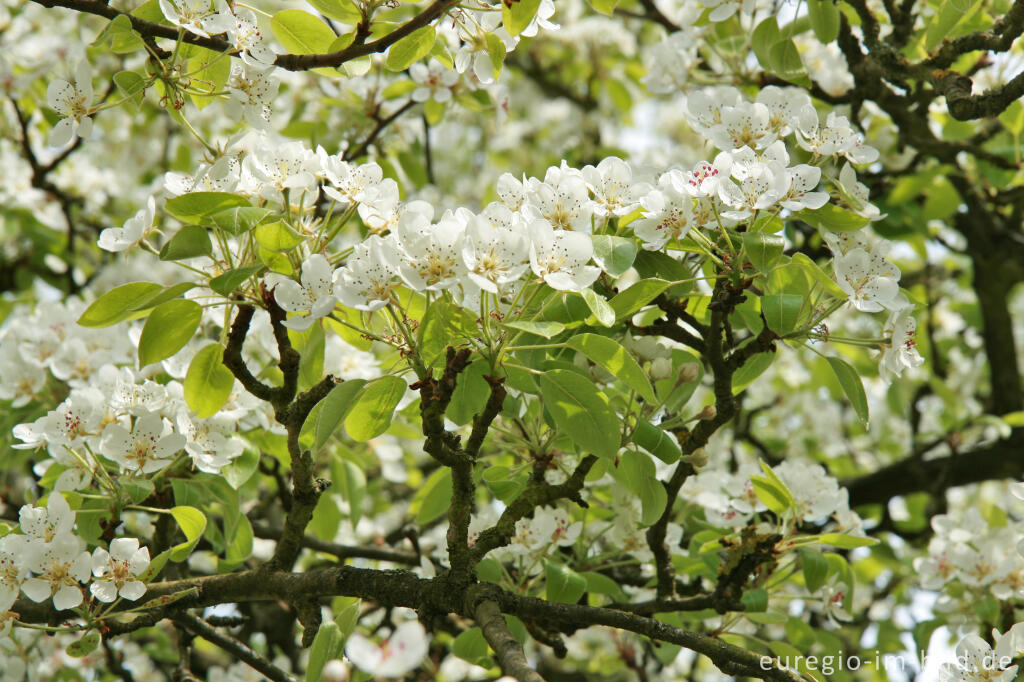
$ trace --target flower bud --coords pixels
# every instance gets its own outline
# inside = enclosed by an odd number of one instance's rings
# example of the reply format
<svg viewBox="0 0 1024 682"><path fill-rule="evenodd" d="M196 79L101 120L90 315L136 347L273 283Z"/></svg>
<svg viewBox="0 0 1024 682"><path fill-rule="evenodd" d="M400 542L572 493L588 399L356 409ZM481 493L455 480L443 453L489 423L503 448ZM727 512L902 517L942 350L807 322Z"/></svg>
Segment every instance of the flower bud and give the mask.
<svg viewBox="0 0 1024 682"><path fill-rule="evenodd" d="M699 469L707 465L709 459L706 452L703 448L699 448L692 453L687 455L683 455L681 459L690 464L695 469Z"/></svg>
<svg viewBox="0 0 1024 682"><path fill-rule="evenodd" d="M668 358L657 358L652 361L650 369L650 375L652 379L657 380L668 379L672 373L671 360Z"/></svg>
<svg viewBox="0 0 1024 682"><path fill-rule="evenodd" d="M324 682L347 682L349 678L349 671L347 666L341 659L333 659L326 662L322 670L321 679Z"/></svg>
<svg viewBox="0 0 1024 682"><path fill-rule="evenodd" d="M698 418L702 420L713 419L717 415L717 411L715 405L706 405L698 416Z"/></svg>
<svg viewBox="0 0 1024 682"><path fill-rule="evenodd" d="M690 362L682 365L679 369L678 380L682 383L691 383L697 380L701 369L697 363Z"/></svg>

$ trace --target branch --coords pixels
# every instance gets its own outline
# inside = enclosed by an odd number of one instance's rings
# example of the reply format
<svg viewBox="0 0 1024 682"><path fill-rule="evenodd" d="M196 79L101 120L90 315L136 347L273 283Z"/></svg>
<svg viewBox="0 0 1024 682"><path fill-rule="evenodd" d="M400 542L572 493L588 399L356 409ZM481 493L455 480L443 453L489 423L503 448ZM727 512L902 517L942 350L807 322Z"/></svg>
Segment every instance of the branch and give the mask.
<svg viewBox="0 0 1024 682"><path fill-rule="evenodd" d="M470 610L481 629L486 640L497 656L502 673L511 676L519 682L544 682L544 678L531 668L525 657L523 648L512 634L497 603L489 598L483 598L470 605ZM471 603L481 590L476 590L470 593L469 599Z"/></svg>
<svg viewBox="0 0 1024 682"><path fill-rule="evenodd" d="M242 642L234 638L220 633L201 619L187 613L180 613L173 617L174 622L190 632L216 645L237 659L242 661L266 677L276 682L296 682L297 678L287 673L276 666Z"/></svg>
<svg viewBox="0 0 1024 682"><path fill-rule="evenodd" d="M323 540L314 536L306 534L301 538L301 547L331 555L342 561L355 558L390 562L404 565L417 566L421 563L419 557L412 553L373 547L363 547L339 544ZM283 533L282 529L273 528L268 524L256 522L252 524L255 536L264 539L279 540Z"/></svg>
<svg viewBox="0 0 1024 682"><path fill-rule="evenodd" d="M1020 479L1024 474L1024 463L1020 455L1024 445L1024 429L1015 429L1009 438L972 452L929 460L921 460L915 457L909 457L866 475L841 482L849 492L850 507L855 507L870 504L884 504L894 497L907 495L918 492L927 492L934 496L940 496L950 488L996 479Z"/></svg>
<svg viewBox="0 0 1024 682"><path fill-rule="evenodd" d="M439 18L456 4L457 0L436 0L419 14L386 35L370 43L354 43L342 50L330 53L301 55L291 54L278 55L274 65L291 71L303 71L323 67L336 67L358 57L382 52L399 40ZM173 26L168 26L144 20L129 14L123 13L111 7L103 0L32 0L46 8L61 7L84 13L97 15L112 20L120 16L126 16L136 31L146 38L164 38L174 40L178 39L178 29ZM220 38L208 38L185 32L182 38L183 42L203 47L218 52L229 52L233 48L228 42Z"/></svg>
<svg viewBox="0 0 1024 682"><path fill-rule="evenodd" d="M350 161L365 155L369 147L384 129L403 114L413 107L417 102L410 100L384 119L376 118L376 125L362 142L353 150L346 150L342 156L343 160Z"/></svg>

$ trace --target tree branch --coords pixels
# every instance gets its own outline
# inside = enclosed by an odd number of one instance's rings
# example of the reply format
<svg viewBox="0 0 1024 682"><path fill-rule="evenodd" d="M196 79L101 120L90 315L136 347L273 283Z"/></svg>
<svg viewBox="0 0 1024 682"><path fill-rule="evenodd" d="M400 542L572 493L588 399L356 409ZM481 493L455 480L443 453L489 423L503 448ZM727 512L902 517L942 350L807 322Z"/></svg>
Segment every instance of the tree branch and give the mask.
<svg viewBox="0 0 1024 682"><path fill-rule="evenodd" d="M184 612L175 615L172 620L179 625L193 634L200 637L214 644L274 682L296 682L297 678L287 673L276 666L242 642L230 636L221 634L201 619Z"/></svg>

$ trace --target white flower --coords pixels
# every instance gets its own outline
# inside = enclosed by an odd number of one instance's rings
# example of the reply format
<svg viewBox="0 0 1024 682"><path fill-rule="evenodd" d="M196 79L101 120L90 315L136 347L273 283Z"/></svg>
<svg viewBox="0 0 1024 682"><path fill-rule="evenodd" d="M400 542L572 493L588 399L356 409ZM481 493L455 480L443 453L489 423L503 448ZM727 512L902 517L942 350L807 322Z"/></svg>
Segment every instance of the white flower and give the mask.
<svg viewBox="0 0 1024 682"><path fill-rule="evenodd" d="M759 102L741 102L735 106L721 108L721 122L710 127L707 132L708 139L717 147L724 151L729 151L747 146L762 150L777 139L777 133L770 123L770 113L767 106Z"/></svg>
<svg viewBox="0 0 1024 682"><path fill-rule="evenodd" d="M841 498L839 485L835 478L828 476L823 466L815 464L788 459L772 469L793 494L797 515L808 523L820 521L834 513L838 507Z"/></svg>
<svg viewBox="0 0 1024 682"><path fill-rule="evenodd" d="M25 536L15 535L7 535L0 539L0 613L7 611L16 600L27 573L25 562L25 545L27 541Z"/></svg>
<svg viewBox="0 0 1024 682"><path fill-rule="evenodd" d="M358 213L372 234L378 234L383 235L390 231L394 230L404 215L409 214L428 222L434 217L434 207L430 203L420 200L401 202L397 183L392 178L384 178L376 187L376 192L364 193L363 200L358 206Z"/></svg>
<svg viewBox="0 0 1024 682"><path fill-rule="evenodd" d="M684 114L689 123L697 132L706 135L708 130L713 126L721 123L723 109L737 105L743 100L739 90L731 86L713 86L693 91L687 93Z"/></svg>
<svg viewBox="0 0 1024 682"><path fill-rule="evenodd" d="M274 67L259 66L248 63L232 63L230 80L226 83L230 98L224 108L229 116L236 118L241 116L252 126L265 130L269 128L272 111L271 105L277 93L279 84L277 80L271 77Z"/></svg>
<svg viewBox="0 0 1024 682"><path fill-rule="evenodd" d="M61 79L50 82L47 88L47 102L49 107L65 117L54 126L49 135L48 144L54 147L65 146L76 134L82 138L87 138L91 133L93 122L90 117L94 92L91 81L91 70L89 64L84 61L77 66L74 78L71 82Z"/></svg>
<svg viewBox="0 0 1024 682"><path fill-rule="evenodd" d="M19 512L19 520L21 529L29 539L50 542L59 537L72 534L75 519L75 515L61 493L50 493L46 508L29 505L22 506Z"/></svg>
<svg viewBox="0 0 1024 682"><path fill-rule="evenodd" d="M92 572L96 579L90 584L90 591L100 602L111 603L119 596L133 601L142 597L146 590L145 584L135 578L146 571L150 562L149 548L140 548L138 539L133 538L116 538L110 542L110 551L97 547L92 554Z"/></svg>
<svg viewBox="0 0 1024 682"><path fill-rule="evenodd" d="M645 183L634 183L630 165L618 157L607 157L596 166L586 166L581 173L590 190L594 192L595 214L602 216L623 216L636 209L640 198L651 188Z"/></svg>
<svg viewBox="0 0 1024 682"><path fill-rule="evenodd" d="M990 646L986 641L976 634L967 635L956 647L957 664L944 663L939 672L939 682L1011 682L1016 679L1017 665L1011 665L1012 661L1024 651L1024 624L1018 623L1001 636L995 628L992 633L995 646Z"/></svg>
<svg viewBox="0 0 1024 682"><path fill-rule="evenodd" d="M409 73L413 81L419 85L413 92L411 96L414 101L422 102L432 99L437 102L446 102L452 98L452 87L458 82L458 74L448 69L434 58L431 58L427 66L420 62L412 64L409 68Z"/></svg>
<svg viewBox="0 0 1024 682"><path fill-rule="evenodd" d="M818 114L813 106L806 106L798 112L796 129L798 143L802 148L823 156L844 156L852 163L871 163L879 157L878 150L863 143L863 136L855 131L845 116L838 115L834 111L829 113L824 128L820 124Z"/></svg>
<svg viewBox="0 0 1024 682"><path fill-rule="evenodd" d="M242 454L245 445L238 437L234 436L235 424L231 419L219 415L208 419L196 419L190 413L183 411L178 416L176 422L178 430L186 438L185 449L197 469L209 473L218 474L223 467Z"/></svg>
<svg viewBox="0 0 1024 682"><path fill-rule="evenodd" d="M640 201L644 216L633 224L634 233L643 240L643 248L647 250L657 250L674 240L681 240L687 236L693 224L693 211L694 199L691 193L682 189L678 186L682 182L674 182L671 173L665 173L659 180L659 188L651 191Z"/></svg>
<svg viewBox="0 0 1024 682"><path fill-rule="evenodd" d="M300 283L290 278L279 276L267 278L273 285L275 299L284 311L298 314L290 317L283 322L284 326L297 331L304 331L310 328L314 321L328 315L334 308L337 302L333 294L333 271L326 258L320 254L312 254L302 265Z"/></svg>
<svg viewBox="0 0 1024 682"><path fill-rule="evenodd" d="M755 0L698 0L703 7L713 10L708 16L710 21L717 22L723 21L734 15L738 10L745 14L751 14L755 8Z"/></svg>
<svg viewBox="0 0 1024 682"><path fill-rule="evenodd" d="M146 207L140 210L131 218L127 220L121 228L111 227L103 230L98 239L98 244L101 249L112 252L122 252L139 244L153 224L155 213L155 200L151 195L147 201Z"/></svg>
<svg viewBox="0 0 1024 682"><path fill-rule="evenodd" d="M794 131L798 113L808 106L812 106L811 98L805 90L795 87L786 87L768 86L761 89L756 98L757 102L765 105L769 112L769 126L775 130L779 136L786 136Z"/></svg>
<svg viewBox="0 0 1024 682"><path fill-rule="evenodd" d="M224 0L180 0L159 0L159 6L165 18L173 24L183 28L199 36L208 37L212 34L224 33L234 26L234 18L231 14Z"/></svg>
<svg viewBox="0 0 1024 682"><path fill-rule="evenodd" d="M400 273L403 280L411 288L418 291L437 291L453 286L466 271L460 256L466 225L454 215L446 214L437 225L431 226L425 215L412 213L400 219L395 234L401 256Z"/></svg>
<svg viewBox="0 0 1024 682"><path fill-rule="evenodd" d="M178 433L167 433L170 429L158 413L150 413L136 418L131 431L119 424L110 424L104 431L102 447L103 453L121 465L123 469L130 471L141 470L142 473L150 473L160 470L169 464L172 456L185 447L185 437Z"/></svg>
<svg viewBox="0 0 1024 682"><path fill-rule="evenodd" d="M719 199L734 210L723 212L723 216L731 219L742 220L748 218L756 211L772 207L787 194L792 179L780 163L773 161L766 163L758 162L747 169L747 174L738 186L732 182L722 182L719 188ZM733 166L734 176L738 166Z"/></svg>
<svg viewBox="0 0 1024 682"><path fill-rule="evenodd" d="M842 255L835 255L834 266L838 286L851 297L851 303L859 310L866 312L876 312L895 306L900 292L898 281L901 272L895 265L878 255L861 248L855 248Z"/></svg>
<svg viewBox="0 0 1024 682"><path fill-rule="evenodd" d="M384 307L391 299L393 290L397 285L395 278L399 271L398 257L394 244L376 235L371 235L368 239L356 246L343 267L335 271L333 278L334 294L343 305L362 310L373 311Z"/></svg>
<svg viewBox="0 0 1024 682"><path fill-rule="evenodd" d="M534 273L554 289L566 291L580 291L590 286L600 274L600 269L586 264L593 257L593 242L589 234L561 230L555 231L545 220L537 220L530 223L528 229L531 241L530 250L530 264Z"/></svg>
<svg viewBox="0 0 1024 682"><path fill-rule="evenodd" d="M316 156L299 141L279 142L263 139L243 161L243 166L258 183L260 195L268 199L274 199L276 193L286 190L297 192L312 190L317 182L313 172L317 165Z"/></svg>
<svg viewBox="0 0 1024 682"><path fill-rule="evenodd" d="M816 209L821 207L830 200L827 192L813 191L818 185L821 174L821 169L804 163L785 169L790 178L790 186L788 192L781 198L779 203L785 208L794 211L798 211L804 208Z"/></svg>
<svg viewBox="0 0 1024 682"><path fill-rule="evenodd" d="M496 189L497 193L502 203L512 211L518 211L526 200L527 194L527 181L524 175L522 182L507 172L498 177Z"/></svg>
<svg viewBox="0 0 1024 682"><path fill-rule="evenodd" d="M333 199L343 203L354 203L374 200L379 192L379 186L382 182L383 171L377 163L369 163L357 166L346 162L338 156L328 156L325 161L323 170L326 178L333 186L324 186L324 192Z"/></svg>
<svg viewBox="0 0 1024 682"><path fill-rule="evenodd" d="M586 232L592 232L591 219L593 207L586 184L579 171L566 167L550 167L546 173L544 182L531 182L528 203L532 216L544 218L555 227Z"/></svg>
<svg viewBox="0 0 1024 682"><path fill-rule="evenodd" d="M347 641L345 651L347 656L360 670L375 676L394 678L402 676L418 667L427 654L429 639L423 626L417 621L408 621L395 628L390 637L379 646L359 633L352 634Z"/></svg>
<svg viewBox="0 0 1024 682"><path fill-rule="evenodd" d="M26 579L22 585L22 590L27 597L38 603L44 601L52 596L54 608L58 610L70 609L82 604L83 596L79 583L87 582L91 575L90 555L84 550L85 544L83 540L74 535L66 534L56 538L51 542L33 541L26 544L26 564L35 575Z"/></svg>
<svg viewBox="0 0 1024 682"><path fill-rule="evenodd" d="M692 171L682 172L673 170L666 174L674 187L679 191L686 191L692 196L698 197L702 196L709 197L717 196L720 184L729 178L733 163L733 155L728 152L722 152L717 155L712 163L701 161L696 164Z"/></svg>
<svg viewBox="0 0 1024 682"><path fill-rule="evenodd" d="M263 65L272 65L276 58L275 53L264 43L258 24L256 16L251 10L241 7L235 7L232 25L226 29L229 40L245 64L254 65L254 62Z"/></svg>
<svg viewBox="0 0 1024 682"><path fill-rule="evenodd" d="M912 307L908 306L893 311L883 328L883 333L890 336L889 345L883 346L880 358L880 374L884 380L891 382L894 377L900 375L904 369L919 367L924 361L917 349L914 337L916 329L916 321L912 314Z"/></svg>
<svg viewBox="0 0 1024 682"><path fill-rule="evenodd" d="M869 202L869 189L857 180L856 172L851 164L847 162L840 171L839 180L840 191L847 203L853 211L870 220L875 221L884 218L888 214L881 214L879 209Z"/></svg>
<svg viewBox="0 0 1024 682"><path fill-rule="evenodd" d="M644 55L644 61L647 72L643 80L649 91L656 94L670 94L680 92L686 84L691 67L695 64L698 44L692 30L686 29L671 33L659 43L647 49Z"/></svg>
<svg viewBox="0 0 1024 682"><path fill-rule="evenodd" d="M469 279L482 289L498 295L500 288L519 279L529 266L529 243L524 233L502 228L497 228L478 216L474 216L467 226L465 238L461 254Z"/></svg>

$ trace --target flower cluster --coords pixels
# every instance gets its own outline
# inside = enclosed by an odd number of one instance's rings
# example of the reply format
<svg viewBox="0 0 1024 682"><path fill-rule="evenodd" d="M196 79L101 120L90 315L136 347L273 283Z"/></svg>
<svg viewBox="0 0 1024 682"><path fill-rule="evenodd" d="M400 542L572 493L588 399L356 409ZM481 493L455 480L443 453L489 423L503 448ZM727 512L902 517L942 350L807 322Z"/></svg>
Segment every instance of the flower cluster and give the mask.
<svg viewBox="0 0 1024 682"><path fill-rule="evenodd" d="M54 491L45 507L26 505L21 508L19 515L21 534L12 533L0 538L0 614L10 609L20 592L37 603L51 599L56 610L72 609L82 604L84 597L81 586L96 577L90 586L91 594L101 602L113 602L118 597L137 601L145 592L145 585L137 578L148 569L150 559L148 549L140 548L138 540L131 538L117 538L110 543L110 551L97 547L90 556L82 539L74 534L75 515L62 495Z"/></svg>

